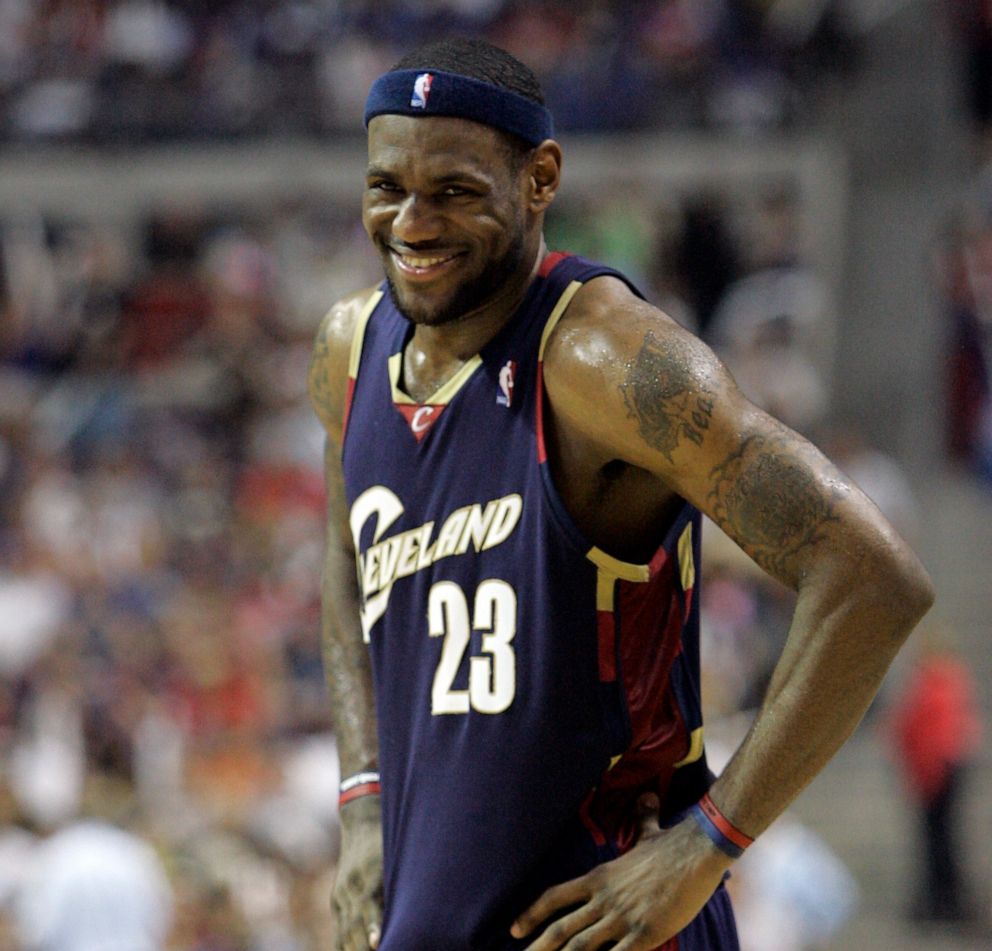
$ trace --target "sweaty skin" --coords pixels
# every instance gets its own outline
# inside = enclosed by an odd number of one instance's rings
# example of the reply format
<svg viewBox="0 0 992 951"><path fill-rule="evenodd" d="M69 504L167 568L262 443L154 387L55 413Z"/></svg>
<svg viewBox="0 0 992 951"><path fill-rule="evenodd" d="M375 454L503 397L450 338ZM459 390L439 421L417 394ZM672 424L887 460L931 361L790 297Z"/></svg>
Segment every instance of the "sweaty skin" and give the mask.
<svg viewBox="0 0 992 951"><path fill-rule="evenodd" d="M710 349L612 277L593 279L576 293L545 348L546 436L554 481L571 516L589 540L615 557L640 562L651 554L678 499L687 499L710 517L766 571L798 592L793 623L763 704L747 737L710 792L718 808L744 833L756 837L788 806L850 735L870 704L893 657L934 597L927 573L869 500L805 440L748 402ZM365 225L416 328L404 357L404 387L414 398L432 392L497 333L521 298L544 254L542 218L558 187L562 153L553 141L540 145L519 168L499 164L498 132L464 120L379 116L369 125L370 172L364 207ZM617 951L651 951L686 926L715 890L731 862L690 819L662 833L658 828L656 800L643 801L642 835L631 851L576 880L550 889L512 926L515 937L536 933L549 918L570 908L528 946L535 951L594 949L614 941ZM330 512L324 586L324 640L330 692L344 776L376 765L376 746L371 681L359 624L352 548L341 487L340 444L348 361L355 321L369 290L336 304L320 326L310 376L311 397L328 434L327 475ZM381 858L375 796L344 806L342 863L334 897L339 923L338 949L374 948L367 933L380 922ZM494 288L486 283L487 261L503 260L519 244L519 267Z"/></svg>

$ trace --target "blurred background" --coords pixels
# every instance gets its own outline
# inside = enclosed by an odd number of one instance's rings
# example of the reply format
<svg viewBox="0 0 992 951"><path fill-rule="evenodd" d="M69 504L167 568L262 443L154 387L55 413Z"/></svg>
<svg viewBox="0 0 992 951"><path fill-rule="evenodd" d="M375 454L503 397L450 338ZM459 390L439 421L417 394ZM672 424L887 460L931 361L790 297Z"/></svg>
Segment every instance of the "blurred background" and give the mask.
<svg viewBox="0 0 992 951"><path fill-rule="evenodd" d="M745 951L991 949L992 805L988 731L992 589L992 4L985 0L421 0L0 0L0 948L67 948L162 947L192 951L307 951L332 947L328 901L337 845L337 770L317 636L323 523L322 435L304 396L309 347L320 318L339 295L379 280L358 216L365 158L360 112L369 83L415 43L452 32L486 35L538 71L566 147L565 184L548 227L550 245L599 257L631 274L649 297L716 347L750 397L817 442L865 489L920 552L939 586L932 622L910 641L864 725L825 772L740 864L733 880ZM703 597L705 689L711 757L717 765L742 735L786 631L791 597L757 572L711 527Z"/></svg>

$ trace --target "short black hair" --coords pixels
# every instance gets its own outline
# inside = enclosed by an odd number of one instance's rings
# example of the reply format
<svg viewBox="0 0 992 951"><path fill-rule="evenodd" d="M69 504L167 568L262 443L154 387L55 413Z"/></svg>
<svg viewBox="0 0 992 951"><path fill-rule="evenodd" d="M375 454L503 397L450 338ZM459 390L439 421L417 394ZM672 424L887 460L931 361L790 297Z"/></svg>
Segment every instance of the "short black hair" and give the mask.
<svg viewBox="0 0 992 951"><path fill-rule="evenodd" d="M546 103L539 81L531 69L506 51L484 40L465 37L451 37L424 44L405 55L389 72L408 69L437 70L454 73L483 81L515 93L541 105ZM513 168L518 171L527 157L533 152L533 147L518 136L500 131L507 146L507 154Z"/></svg>
<svg viewBox="0 0 992 951"><path fill-rule="evenodd" d="M544 94L534 73L529 67L504 50L484 40L473 38L453 37L427 43L406 54L391 70L413 69L436 70L455 73L480 80L516 93L541 105L545 104Z"/></svg>

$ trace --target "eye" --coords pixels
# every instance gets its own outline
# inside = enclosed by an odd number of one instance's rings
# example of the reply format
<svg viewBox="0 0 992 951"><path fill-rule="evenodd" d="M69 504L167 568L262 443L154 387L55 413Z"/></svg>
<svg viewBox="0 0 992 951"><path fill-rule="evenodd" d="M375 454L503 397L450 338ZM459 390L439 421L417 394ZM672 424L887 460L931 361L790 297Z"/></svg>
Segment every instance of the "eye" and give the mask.
<svg viewBox="0 0 992 951"><path fill-rule="evenodd" d="M393 182L382 179L376 179L370 181L367 186L369 190L387 193L397 193L401 191L400 187Z"/></svg>

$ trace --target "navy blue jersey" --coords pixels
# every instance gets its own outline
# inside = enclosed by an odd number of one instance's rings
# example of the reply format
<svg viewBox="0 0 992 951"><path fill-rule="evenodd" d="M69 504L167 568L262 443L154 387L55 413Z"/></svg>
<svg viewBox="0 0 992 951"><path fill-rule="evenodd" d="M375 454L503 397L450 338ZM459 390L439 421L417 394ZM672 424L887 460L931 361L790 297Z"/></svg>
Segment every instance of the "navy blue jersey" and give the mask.
<svg viewBox="0 0 992 951"><path fill-rule="evenodd" d="M357 548L363 629L371 652L379 730L385 864L385 915L381 951L458 951L520 947L509 936L510 924L547 886L573 878L630 846L637 829L635 802L644 790L657 791L670 818L700 797L710 781L703 755L698 683L698 512L686 503L674 519L650 564L623 563L586 542L562 505L551 478L544 448L541 356L545 340L582 282L614 271L576 257L550 254L516 313L488 345L425 403L415 403L400 388L403 349L414 331L384 290L377 292L359 323L353 348L343 458L351 528Z"/></svg>

